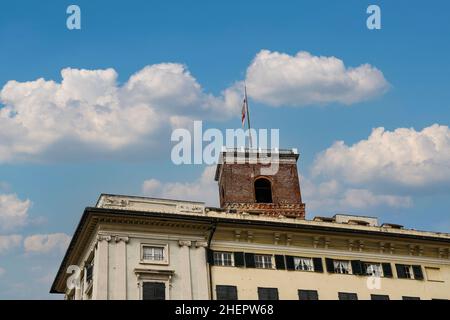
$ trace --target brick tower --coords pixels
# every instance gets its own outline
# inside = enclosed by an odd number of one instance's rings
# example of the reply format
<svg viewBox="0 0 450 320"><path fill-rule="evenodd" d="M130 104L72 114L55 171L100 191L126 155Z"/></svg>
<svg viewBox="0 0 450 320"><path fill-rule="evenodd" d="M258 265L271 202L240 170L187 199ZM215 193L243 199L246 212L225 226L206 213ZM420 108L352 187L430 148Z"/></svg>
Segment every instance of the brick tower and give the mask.
<svg viewBox="0 0 450 320"><path fill-rule="evenodd" d="M229 149L222 152L216 170L215 179L219 183L220 207L231 212L246 212L250 214L257 214L275 216L282 216L305 219L305 206L302 201L297 166L298 154L296 150L259 151L246 149ZM267 173L269 166L266 161L269 157L272 162L272 167L277 169L271 173Z"/></svg>

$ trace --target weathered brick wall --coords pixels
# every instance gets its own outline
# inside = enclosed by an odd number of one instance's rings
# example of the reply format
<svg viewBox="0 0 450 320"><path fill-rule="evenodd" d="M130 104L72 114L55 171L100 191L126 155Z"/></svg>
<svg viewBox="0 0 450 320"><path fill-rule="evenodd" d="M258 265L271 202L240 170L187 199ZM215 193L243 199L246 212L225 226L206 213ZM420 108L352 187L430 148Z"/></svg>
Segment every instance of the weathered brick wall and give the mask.
<svg viewBox="0 0 450 320"><path fill-rule="evenodd" d="M221 208L245 208L249 210L253 209L261 213L266 210L268 214L274 215L278 209L280 214L285 214L288 207L292 215L304 216L304 206L302 202L296 163L280 163L278 172L274 175L270 176L263 176L271 180L272 190L272 198L274 206L263 206L260 204L256 204L254 192L254 182L256 178L261 177L260 171L263 164L238 164L234 163L230 164L226 163L222 165L222 173L219 181L220 199ZM271 207L266 209L264 207Z"/></svg>

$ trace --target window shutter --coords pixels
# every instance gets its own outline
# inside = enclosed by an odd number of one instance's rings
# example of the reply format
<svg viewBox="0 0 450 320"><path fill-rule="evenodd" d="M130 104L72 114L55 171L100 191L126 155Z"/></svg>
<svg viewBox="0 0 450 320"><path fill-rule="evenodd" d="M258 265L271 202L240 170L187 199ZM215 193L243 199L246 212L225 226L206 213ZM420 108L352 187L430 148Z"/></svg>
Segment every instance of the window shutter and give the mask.
<svg viewBox="0 0 450 320"><path fill-rule="evenodd" d="M336 272L335 271L333 259L327 258L325 259L326 263L327 272L332 273Z"/></svg>
<svg viewBox="0 0 450 320"><path fill-rule="evenodd" d="M86 281L88 282L92 280L93 274L93 265L91 264L86 267Z"/></svg>
<svg viewBox="0 0 450 320"><path fill-rule="evenodd" d="M357 275L361 275L362 273L362 264L360 260L352 260L351 262L352 270L353 274Z"/></svg>
<svg viewBox="0 0 450 320"><path fill-rule="evenodd" d="M414 275L414 279L419 280L423 280L424 278L421 266L419 265L414 265L412 266Z"/></svg>
<svg viewBox="0 0 450 320"><path fill-rule="evenodd" d="M361 262L361 275L367 275L367 267L366 262L362 261Z"/></svg>
<svg viewBox="0 0 450 320"><path fill-rule="evenodd" d="M405 279L403 278L407 278L404 268L404 265L398 264L396 264L396 269L398 278Z"/></svg>
<svg viewBox="0 0 450 320"><path fill-rule="evenodd" d="M253 253L245 253L245 264L247 268L255 268L255 258Z"/></svg>
<svg viewBox="0 0 450 320"><path fill-rule="evenodd" d="M282 255L275 255L275 261L276 269L282 269L282 270L286 269L285 265L284 256Z"/></svg>
<svg viewBox="0 0 450 320"><path fill-rule="evenodd" d="M382 263L382 265L383 273L384 277L388 278L392 278L393 277L392 268L390 263Z"/></svg>
<svg viewBox="0 0 450 320"><path fill-rule="evenodd" d="M207 252L207 261L210 265L214 265L214 251L210 249L208 249Z"/></svg>
<svg viewBox="0 0 450 320"><path fill-rule="evenodd" d="M317 258L313 258L314 271L317 272L321 272L322 274L323 270L322 258L316 257Z"/></svg>
<svg viewBox="0 0 450 320"><path fill-rule="evenodd" d="M243 267L245 266L244 253L242 252L234 252L234 263L236 267Z"/></svg>
<svg viewBox="0 0 450 320"><path fill-rule="evenodd" d="M286 269L289 270L295 270L295 268L294 257L292 256L286 256Z"/></svg>

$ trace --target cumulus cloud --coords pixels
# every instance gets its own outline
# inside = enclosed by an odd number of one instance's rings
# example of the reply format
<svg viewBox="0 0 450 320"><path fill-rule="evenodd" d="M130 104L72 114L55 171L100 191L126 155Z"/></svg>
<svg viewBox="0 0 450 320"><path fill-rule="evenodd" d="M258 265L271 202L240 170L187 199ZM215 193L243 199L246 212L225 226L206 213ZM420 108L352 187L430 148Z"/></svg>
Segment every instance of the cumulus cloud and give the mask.
<svg viewBox="0 0 450 320"><path fill-rule="evenodd" d="M31 205L31 200L20 200L16 194L0 194L0 231L9 231L22 226L26 224L28 216L28 211Z"/></svg>
<svg viewBox="0 0 450 320"><path fill-rule="evenodd" d="M25 238L24 243L25 253L37 253L44 254L51 253L55 252L60 253L65 251L70 241L71 237L66 234L62 233L56 233L52 234L38 234L29 236Z"/></svg>
<svg viewBox="0 0 450 320"><path fill-rule="evenodd" d="M68 149L71 145L80 152L80 148L97 152L112 152L132 146L147 145L157 143L162 131L178 124L177 119L223 119L238 113L240 95L236 88L231 87L218 97L204 93L201 87L184 65L173 63L163 63L146 67L134 74L122 86L117 83L118 75L114 69L90 70L65 68L61 73L62 79L61 83L50 80L39 79L27 82L9 81L0 92L0 162L7 162L16 159L33 159L52 152L54 148Z"/></svg>
<svg viewBox="0 0 450 320"><path fill-rule="evenodd" d="M315 176L323 176L336 178L354 184L373 184L377 183L388 184L410 188L421 188L450 185L450 131L448 126L435 124L418 131L413 129L401 128L391 131L387 131L383 128L374 129L368 139L360 141L350 146L341 141L335 143L316 158L312 171Z"/></svg>
<svg viewBox="0 0 450 320"><path fill-rule="evenodd" d="M187 127L195 119L222 121L240 115L243 93L243 82L238 80L218 95L207 93L184 65L176 63L162 63L147 66L133 74L122 84L118 83L118 73L113 69L91 70L66 68L61 71L61 82L41 78L29 82L8 81L0 91L0 162L58 160L93 156L102 157L132 155L160 145L163 137L170 137L169 130L180 126ZM258 53L246 72L246 80L251 98L266 104L276 106L285 105L300 106L310 104L325 104L334 102L350 104L366 100L383 93L389 87L380 70L367 64L352 68L345 67L343 61L333 57L318 57L302 51L295 56L263 50Z"/></svg>
<svg viewBox="0 0 450 320"><path fill-rule="evenodd" d="M294 56L283 53L262 50L256 56L247 70L246 79L249 95L256 100L272 106L301 106L317 104L339 103L348 105L368 100L384 93L390 87L380 70L368 64L364 64L354 68L346 67L343 61L335 57L314 56L307 52L299 52Z"/></svg>
<svg viewBox="0 0 450 320"><path fill-rule="evenodd" d="M301 183L303 199L307 205L308 212L317 213L317 212L331 214L340 211L349 212L364 210L387 207L394 208L404 208L411 207L413 203L411 196L404 196L389 194L377 193L368 189L360 188L352 188L336 180L331 180L322 182L312 179L302 177Z"/></svg>
<svg viewBox="0 0 450 320"><path fill-rule="evenodd" d="M20 235L0 235L0 254L4 253L12 249L21 245L22 240L22 236Z"/></svg>
<svg viewBox="0 0 450 320"><path fill-rule="evenodd" d="M152 197L159 197L173 199L197 201L205 202L209 205L214 206L218 206L218 186L214 179L215 171L215 166L210 166L205 168L200 178L192 182L171 182L165 183L155 179L150 179L143 182L142 189L143 194Z"/></svg>

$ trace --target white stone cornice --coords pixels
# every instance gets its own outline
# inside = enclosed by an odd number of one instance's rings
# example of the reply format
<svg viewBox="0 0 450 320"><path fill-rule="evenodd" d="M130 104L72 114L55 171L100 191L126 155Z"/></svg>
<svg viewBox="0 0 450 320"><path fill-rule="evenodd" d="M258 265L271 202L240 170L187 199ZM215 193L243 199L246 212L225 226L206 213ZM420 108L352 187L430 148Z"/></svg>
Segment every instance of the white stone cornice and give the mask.
<svg viewBox="0 0 450 320"><path fill-rule="evenodd" d="M178 243L180 247L190 247L192 245L192 241L186 240L179 240Z"/></svg>
<svg viewBox="0 0 450 320"><path fill-rule="evenodd" d="M206 248L208 245L207 241L195 241L195 246L196 248L200 248L201 247Z"/></svg>
<svg viewBox="0 0 450 320"><path fill-rule="evenodd" d="M114 241L117 243L123 241L126 245L129 241L129 237L127 236L123 236L115 235L114 237Z"/></svg>
<svg viewBox="0 0 450 320"><path fill-rule="evenodd" d="M97 237L97 242L105 241L110 242L112 238L110 235L100 234L98 234Z"/></svg>

